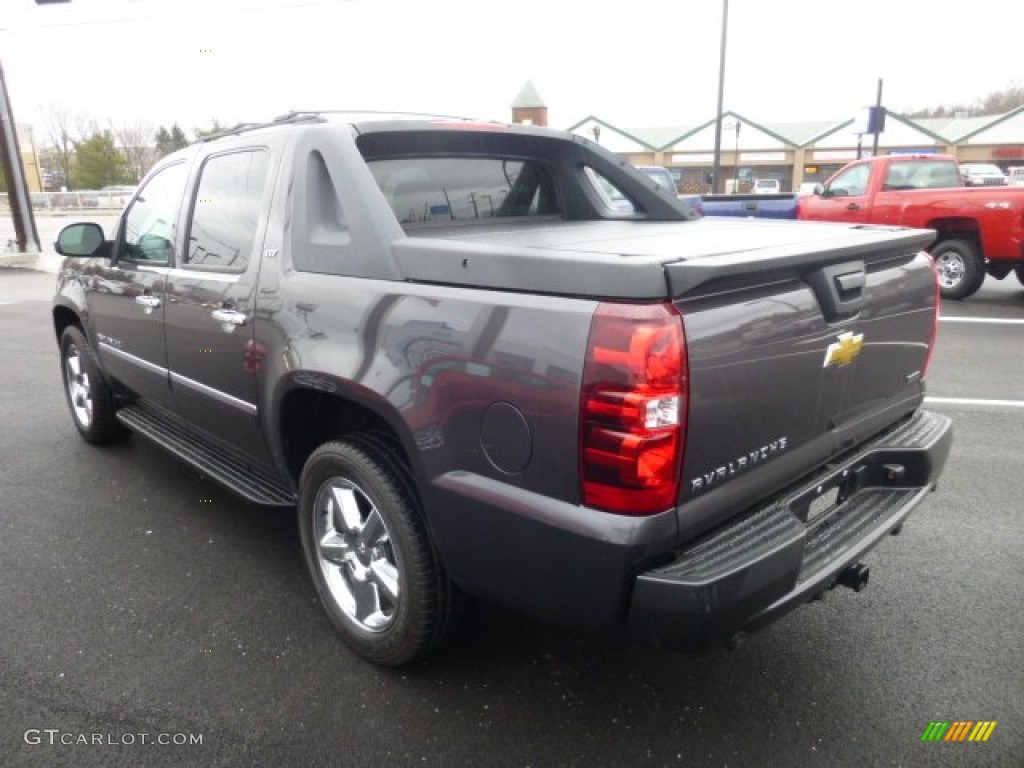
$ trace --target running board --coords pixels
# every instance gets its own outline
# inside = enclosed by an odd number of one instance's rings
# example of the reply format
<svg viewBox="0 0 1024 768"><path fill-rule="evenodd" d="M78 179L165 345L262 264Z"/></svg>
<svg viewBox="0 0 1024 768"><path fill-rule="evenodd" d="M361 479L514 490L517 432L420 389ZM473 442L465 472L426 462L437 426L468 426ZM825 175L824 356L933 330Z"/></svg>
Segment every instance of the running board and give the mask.
<svg viewBox="0 0 1024 768"><path fill-rule="evenodd" d="M118 421L132 431L150 440L247 500L259 505L273 507L296 507L296 494L270 473L243 460L224 448L212 445L202 440L176 417L159 408L140 401L120 408L117 412Z"/></svg>

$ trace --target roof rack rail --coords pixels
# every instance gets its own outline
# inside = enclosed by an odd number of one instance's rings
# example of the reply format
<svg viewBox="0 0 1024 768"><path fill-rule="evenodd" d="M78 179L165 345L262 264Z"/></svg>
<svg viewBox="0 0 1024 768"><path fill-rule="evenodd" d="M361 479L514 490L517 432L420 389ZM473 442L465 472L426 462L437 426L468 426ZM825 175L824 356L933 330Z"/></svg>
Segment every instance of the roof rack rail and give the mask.
<svg viewBox="0 0 1024 768"><path fill-rule="evenodd" d="M292 110L276 119L287 119L307 115L359 115L392 117L419 117L433 119L458 120L473 122L499 122L497 121L487 121L472 117L413 111L394 111L375 109L326 109L322 110Z"/></svg>
<svg viewBox="0 0 1024 768"><path fill-rule="evenodd" d="M236 135L251 131L280 125L307 122L323 122L323 118L316 113L310 112L291 112L266 122L251 122L239 123L232 127L201 137L201 141L205 142L229 136Z"/></svg>
<svg viewBox="0 0 1024 768"><path fill-rule="evenodd" d="M390 117L417 117L429 119L455 120L473 122L493 122L499 125L498 121L483 121L470 117L408 111L362 110L349 109L345 110L292 110L269 121L263 122L246 122L237 124L232 127L201 137L200 141L205 142L252 131L281 125L308 122L324 122L324 115L356 115Z"/></svg>

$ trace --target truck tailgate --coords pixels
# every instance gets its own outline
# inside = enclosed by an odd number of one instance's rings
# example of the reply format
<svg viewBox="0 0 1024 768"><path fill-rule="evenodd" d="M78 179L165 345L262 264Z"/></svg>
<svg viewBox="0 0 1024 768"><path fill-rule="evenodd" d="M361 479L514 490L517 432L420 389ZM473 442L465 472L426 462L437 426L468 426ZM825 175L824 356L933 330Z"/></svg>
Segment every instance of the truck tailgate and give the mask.
<svg viewBox="0 0 1024 768"><path fill-rule="evenodd" d="M743 254L700 257L667 266L674 302L683 315L689 359L689 417L678 512L681 541L685 541L788 486L914 410L923 399L923 377L934 327L935 280L927 256L919 252L931 240L929 231L908 230L881 232L877 228L850 228L829 248L821 240Z"/></svg>

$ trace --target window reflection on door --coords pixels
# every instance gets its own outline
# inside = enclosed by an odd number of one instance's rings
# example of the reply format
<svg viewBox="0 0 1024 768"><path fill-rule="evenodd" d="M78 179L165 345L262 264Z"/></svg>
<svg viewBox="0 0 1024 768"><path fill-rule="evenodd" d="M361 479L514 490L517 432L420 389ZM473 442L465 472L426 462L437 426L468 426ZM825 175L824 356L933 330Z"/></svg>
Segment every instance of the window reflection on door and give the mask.
<svg viewBox="0 0 1024 768"><path fill-rule="evenodd" d="M174 257L174 233L187 176L185 163L180 163L165 168L150 179L140 191L125 215L124 232L120 258L155 265L169 265Z"/></svg>
<svg viewBox="0 0 1024 768"><path fill-rule="evenodd" d="M243 272L250 258L259 222L269 160L268 152L260 150L248 150L212 157L206 162L201 173L191 220L186 266L210 268L228 272Z"/></svg>

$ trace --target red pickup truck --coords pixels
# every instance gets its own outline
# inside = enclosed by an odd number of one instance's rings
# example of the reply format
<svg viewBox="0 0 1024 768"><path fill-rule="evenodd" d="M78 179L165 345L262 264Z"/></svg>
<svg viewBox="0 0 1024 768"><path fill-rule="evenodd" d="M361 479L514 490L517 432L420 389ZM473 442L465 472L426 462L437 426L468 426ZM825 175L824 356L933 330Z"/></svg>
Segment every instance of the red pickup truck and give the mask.
<svg viewBox="0 0 1024 768"><path fill-rule="evenodd" d="M890 155L856 161L846 166L830 178L818 193L800 198L797 216L802 219L905 226L934 229L938 237L929 249L937 264L943 298L963 299L979 289L987 273L1001 280L1014 271L1024 285L1024 189L1011 187L985 188L963 188L955 157L940 155Z"/></svg>

